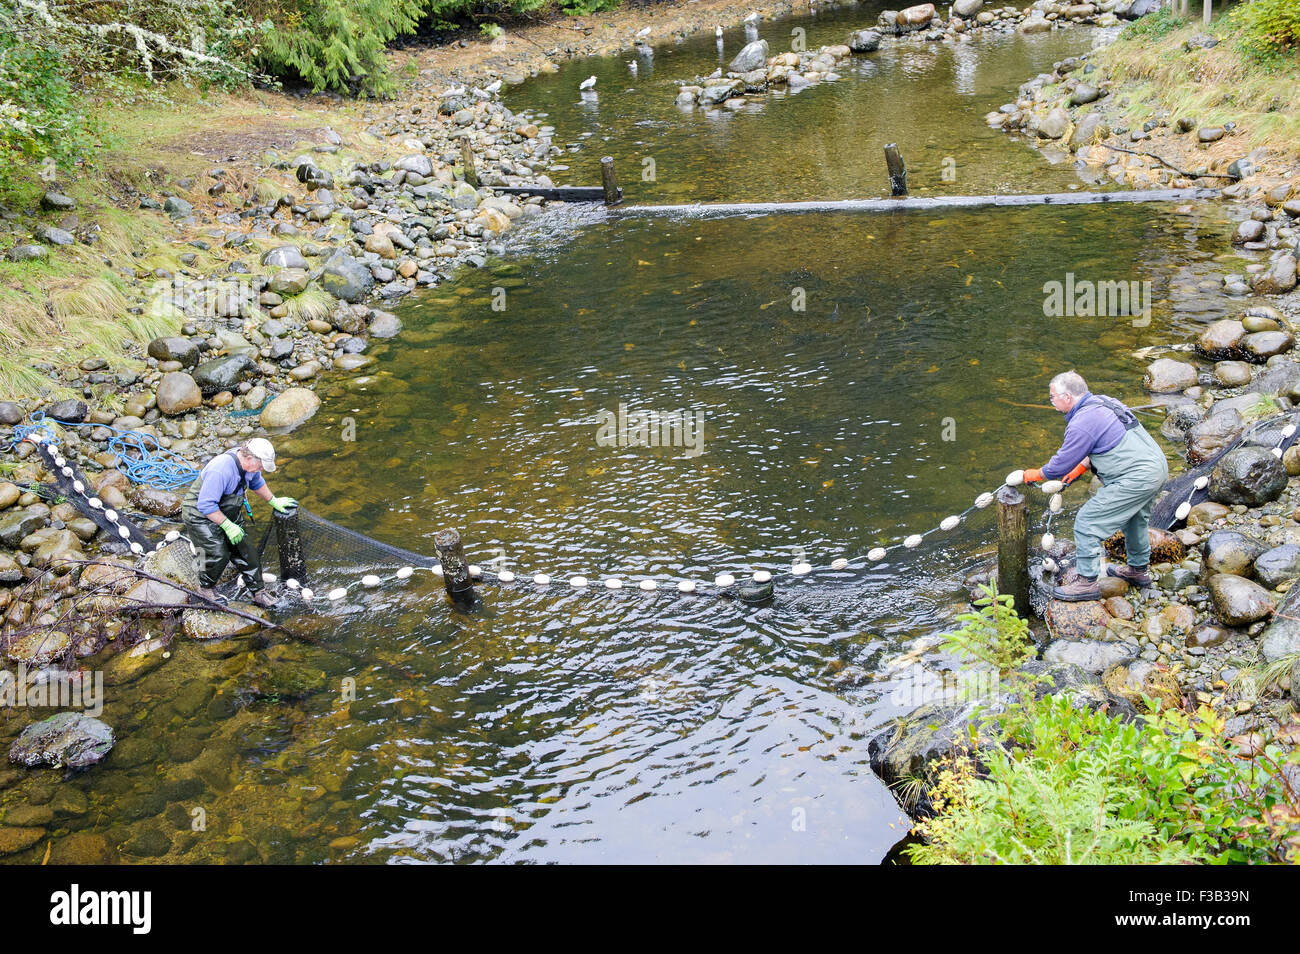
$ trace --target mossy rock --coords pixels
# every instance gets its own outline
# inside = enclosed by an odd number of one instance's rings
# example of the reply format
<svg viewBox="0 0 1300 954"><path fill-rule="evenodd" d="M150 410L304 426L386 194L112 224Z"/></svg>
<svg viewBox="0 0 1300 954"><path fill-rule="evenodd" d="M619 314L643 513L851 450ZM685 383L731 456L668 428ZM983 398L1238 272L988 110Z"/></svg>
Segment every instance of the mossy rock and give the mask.
<svg viewBox="0 0 1300 954"><path fill-rule="evenodd" d="M1114 665L1102 675L1102 684L1107 691L1126 700L1139 709L1149 708L1144 701L1144 697L1158 702L1161 709L1180 708L1182 704L1182 692L1176 677L1169 671L1147 660L1139 660Z"/></svg>
<svg viewBox="0 0 1300 954"><path fill-rule="evenodd" d="M1150 528L1151 551L1150 564L1182 562L1187 553L1186 547L1174 534L1156 528ZM1124 533L1120 530L1104 541L1103 545L1107 554L1111 559L1122 563L1125 559Z"/></svg>

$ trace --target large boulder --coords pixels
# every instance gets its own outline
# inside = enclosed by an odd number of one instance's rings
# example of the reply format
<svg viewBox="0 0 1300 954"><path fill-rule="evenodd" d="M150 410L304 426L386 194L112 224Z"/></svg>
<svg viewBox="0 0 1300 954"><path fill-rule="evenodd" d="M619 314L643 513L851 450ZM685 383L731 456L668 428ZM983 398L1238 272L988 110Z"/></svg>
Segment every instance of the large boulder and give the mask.
<svg viewBox="0 0 1300 954"><path fill-rule="evenodd" d="M291 430L312 417L321 405L321 400L315 391L304 388L290 388L274 398L262 411L259 419L261 426L268 430L285 431Z"/></svg>
<svg viewBox="0 0 1300 954"><path fill-rule="evenodd" d="M1191 427L1186 433L1189 462L1195 465L1210 459L1236 440L1244 428L1244 422L1240 413L1234 409L1230 409L1209 418Z"/></svg>
<svg viewBox="0 0 1300 954"><path fill-rule="evenodd" d="M1285 657L1300 654L1300 586L1293 586L1289 591L1279 607L1273 620L1259 637L1258 646L1260 654L1265 663L1273 663ZM1293 681L1293 693L1296 687Z"/></svg>
<svg viewBox="0 0 1300 954"><path fill-rule="evenodd" d="M28 767L43 766L78 769L97 763L105 757L114 744L114 732L106 723L82 713L63 712L27 727L13 744L9 752L10 761Z"/></svg>
<svg viewBox="0 0 1300 954"><path fill-rule="evenodd" d="M426 178L433 176L433 165L431 159L425 154L412 154L401 158L393 165L397 169L413 173Z"/></svg>
<svg viewBox="0 0 1300 954"><path fill-rule="evenodd" d="M309 281L309 274L305 269L297 268L284 268L277 271L269 278L267 287L272 293L283 296L290 296L299 294L305 290Z"/></svg>
<svg viewBox="0 0 1300 954"><path fill-rule="evenodd" d="M906 8L898 14L897 23L900 28L910 30L920 29L926 26L934 19L936 11L935 5L931 3L925 3Z"/></svg>
<svg viewBox="0 0 1300 954"><path fill-rule="evenodd" d="M848 44L851 50L858 53L873 52L879 48L882 40L881 34L874 30L859 30L851 33L848 40Z"/></svg>
<svg viewBox="0 0 1300 954"><path fill-rule="evenodd" d="M1254 563L1254 576L1267 589L1275 589L1282 583L1300 578L1300 545L1287 543L1273 548L1259 555Z"/></svg>
<svg viewBox="0 0 1300 954"><path fill-rule="evenodd" d="M1209 358L1216 360L1233 359L1242 357L1240 345L1247 332L1242 322L1235 319L1220 319L1207 326L1198 337L1196 344L1197 351Z"/></svg>
<svg viewBox="0 0 1300 954"><path fill-rule="evenodd" d="M733 59L729 65L729 70L734 72L741 73L764 68L767 64L767 59L769 55L769 45L767 41L761 39L747 43Z"/></svg>
<svg viewBox="0 0 1300 954"><path fill-rule="evenodd" d="M1246 359L1254 363L1262 364L1270 358L1290 351L1294 346L1294 338L1289 332L1277 330L1278 331L1264 331L1248 334L1241 340L1241 347Z"/></svg>
<svg viewBox="0 0 1300 954"><path fill-rule="evenodd" d="M197 366L193 373L193 379L205 397L210 397L222 391L234 391L241 382L254 378L260 373L257 365L248 354L232 354L210 360Z"/></svg>
<svg viewBox="0 0 1300 954"><path fill-rule="evenodd" d="M1280 294L1288 292L1297 286L1297 259L1293 255L1285 254L1278 257L1268 269L1255 274L1252 284L1254 291L1261 294Z"/></svg>
<svg viewBox="0 0 1300 954"><path fill-rule="evenodd" d="M1065 109L1058 107L1050 111L1038 124L1037 133L1040 138L1058 140L1064 137L1070 128L1070 118L1068 113Z"/></svg>
<svg viewBox="0 0 1300 954"><path fill-rule="evenodd" d="M168 416L179 416L202 405L203 394L195 378L185 372L171 372L164 374L156 390L156 402L159 411Z"/></svg>
<svg viewBox="0 0 1300 954"><path fill-rule="evenodd" d="M1100 113L1092 112L1079 120L1069 141L1070 151L1076 151L1082 147L1089 146L1107 137L1110 131ZM1050 22L1043 20L1042 22L1050 29ZM1030 21L1022 21L1022 27Z"/></svg>
<svg viewBox="0 0 1300 954"><path fill-rule="evenodd" d="M187 368L194 367L198 362L200 351L198 341L189 338L173 336L164 336L152 340L148 346L148 355L160 362L175 361Z"/></svg>
<svg viewBox="0 0 1300 954"><path fill-rule="evenodd" d="M1254 582L1235 575L1219 573L1210 577L1208 587L1218 618L1227 626L1244 626L1264 618L1273 613L1277 606L1264 588Z"/></svg>
<svg viewBox="0 0 1300 954"><path fill-rule="evenodd" d="M294 268L307 270L309 266L299 247L291 244L285 244L269 250L261 257L261 265L277 268Z"/></svg>
<svg viewBox="0 0 1300 954"><path fill-rule="evenodd" d="M1203 563L1205 572L1210 575L1223 573L1245 577L1250 575L1254 562L1265 549L1263 544L1235 530L1216 530L1209 534L1202 545Z"/></svg>
<svg viewBox="0 0 1300 954"><path fill-rule="evenodd" d="M352 303L360 302L373 288L375 280L369 268L362 263L340 251L330 258L326 263L320 279L321 286L336 298Z"/></svg>
<svg viewBox="0 0 1300 954"><path fill-rule="evenodd" d="M1189 363L1166 358L1159 358L1148 367L1144 379L1144 384L1147 390L1156 393L1170 393L1182 391L1197 384L1198 376L1195 366Z"/></svg>
<svg viewBox="0 0 1300 954"><path fill-rule="evenodd" d="M951 11L954 16L965 18L974 17L980 12L984 5L984 0L956 0L952 5Z"/></svg>
<svg viewBox="0 0 1300 954"><path fill-rule="evenodd" d="M1269 451L1261 447L1243 446L1229 452L1214 466L1208 491L1211 500L1228 505L1241 504L1254 507L1278 499L1287 486L1288 476L1282 462Z"/></svg>

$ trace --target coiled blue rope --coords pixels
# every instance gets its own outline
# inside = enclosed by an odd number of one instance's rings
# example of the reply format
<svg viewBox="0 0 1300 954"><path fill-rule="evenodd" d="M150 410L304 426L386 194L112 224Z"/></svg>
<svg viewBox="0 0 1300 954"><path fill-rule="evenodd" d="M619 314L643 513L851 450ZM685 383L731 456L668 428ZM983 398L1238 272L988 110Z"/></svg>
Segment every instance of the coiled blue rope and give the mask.
<svg viewBox="0 0 1300 954"><path fill-rule="evenodd" d="M90 422L71 422L50 418L53 423L66 427L80 427L103 428L113 433L108 442L108 450L115 456L117 468L133 482L171 488L187 485L193 482L200 473L198 468L161 447L156 438L149 434ZM44 412L36 412L32 417L33 424L15 426L11 445L15 447L37 430L45 432L47 444L58 445L58 437L47 424Z"/></svg>

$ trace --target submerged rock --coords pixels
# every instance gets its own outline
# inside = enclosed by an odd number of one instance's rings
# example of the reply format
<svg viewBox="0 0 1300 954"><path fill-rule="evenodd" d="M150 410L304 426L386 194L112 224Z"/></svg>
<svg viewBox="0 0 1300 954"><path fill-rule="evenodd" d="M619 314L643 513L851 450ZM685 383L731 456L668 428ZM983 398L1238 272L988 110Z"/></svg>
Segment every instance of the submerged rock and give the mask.
<svg viewBox="0 0 1300 954"><path fill-rule="evenodd" d="M113 730L106 723L82 713L64 712L27 727L11 747L9 753L10 761L28 767L42 766L72 768L81 768L100 762L108 753L115 742Z"/></svg>

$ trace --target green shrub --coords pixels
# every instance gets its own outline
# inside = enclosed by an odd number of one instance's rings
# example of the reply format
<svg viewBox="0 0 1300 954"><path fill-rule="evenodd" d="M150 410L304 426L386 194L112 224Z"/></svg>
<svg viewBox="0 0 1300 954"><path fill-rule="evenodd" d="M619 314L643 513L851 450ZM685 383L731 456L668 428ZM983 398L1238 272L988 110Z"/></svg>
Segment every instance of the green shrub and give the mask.
<svg viewBox="0 0 1300 954"><path fill-rule="evenodd" d="M948 649L998 671L1000 683L997 717L980 721L997 745L983 749L981 767L959 757L938 772L928 795L938 814L915 826L923 841L907 849L915 863L1043 863L1300 862L1300 796L1287 773L1300 762L1300 752L1253 734L1225 742L1226 722L1206 706L1191 714L1146 700L1150 712L1137 722L1123 722L1104 713L1077 707L1067 694L1043 695L1042 678L1015 669L1030 655L1027 626L1014 612L1011 599L986 586L977 611L959 617L966 625L944 639ZM1300 740L1299 721L1284 732Z"/></svg>
<svg viewBox="0 0 1300 954"><path fill-rule="evenodd" d="M1184 22L1173 15L1170 9L1165 7L1131 22L1126 25L1120 33L1120 39L1157 39L1167 35L1182 26Z"/></svg>
<svg viewBox="0 0 1300 954"><path fill-rule="evenodd" d="M1239 4L1229 13L1228 18L1233 27L1241 33L1240 42L1244 49L1258 59L1271 59L1300 48L1300 4L1295 0L1253 0L1253 2Z"/></svg>
<svg viewBox="0 0 1300 954"><path fill-rule="evenodd" d="M581 16L617 8L622 0L560 0L560 7L568 15Z"/></svg>

